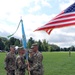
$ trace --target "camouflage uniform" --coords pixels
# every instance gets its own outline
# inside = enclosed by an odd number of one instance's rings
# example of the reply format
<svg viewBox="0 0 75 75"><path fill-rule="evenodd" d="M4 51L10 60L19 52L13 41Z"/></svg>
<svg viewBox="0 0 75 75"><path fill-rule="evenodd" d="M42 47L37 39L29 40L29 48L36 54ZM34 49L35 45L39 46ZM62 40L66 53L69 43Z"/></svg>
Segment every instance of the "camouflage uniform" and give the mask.
<svg viewBox="0 0 75 75"><path fill-rule="evenodd" d="M16 75L25 75L25 68L26 68L24 56L21 56L19 55L16 60Z"/></svg>
<svg viewBox="0 0 75 75"><path fill-rule="evenodd" d="M5 62L5 68L7 72L7 75L15 75L15 65L16 55L10 52L6 55Z"/></svg>
<svg viewBox="0 0 75 75"><path fill-rule="evenodd" d="M43 67L42 62L43 58L42 54L38 51L33 55L33 65L30 69L30 71L33 71L33 75L43 75Z"/></svg>

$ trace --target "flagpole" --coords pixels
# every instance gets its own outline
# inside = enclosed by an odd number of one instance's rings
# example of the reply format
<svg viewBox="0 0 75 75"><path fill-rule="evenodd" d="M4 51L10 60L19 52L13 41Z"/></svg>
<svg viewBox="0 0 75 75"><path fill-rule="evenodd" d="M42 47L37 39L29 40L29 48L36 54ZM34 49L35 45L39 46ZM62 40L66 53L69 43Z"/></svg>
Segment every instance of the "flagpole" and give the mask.
<svg viewBox="0 0 75 75"><path fill-rule="evenodd" d="M29 64L28 59L28 52L26 48L27 48L26 39L26 37L24 29L23 20L21 18L20 22L22 27L22 42L23 46L26 51L26 54L25 52L27 63ZM30 75L30 71L28 71L28 75ZM29 69L29 65L28 66Z"/></svg>

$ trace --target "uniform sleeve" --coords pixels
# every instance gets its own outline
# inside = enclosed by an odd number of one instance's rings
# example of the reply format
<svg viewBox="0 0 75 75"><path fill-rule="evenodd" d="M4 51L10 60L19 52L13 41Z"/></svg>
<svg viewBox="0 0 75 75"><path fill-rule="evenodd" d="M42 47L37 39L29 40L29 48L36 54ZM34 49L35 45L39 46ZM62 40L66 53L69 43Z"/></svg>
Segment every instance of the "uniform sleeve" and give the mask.
<svg viewBox="0 0 75 75"><path fill-rule="evenodd" d="M32 70L36 69L37 70L41 67L43 58L42 54L39 54L37 57L36 61L37 61L33 66L33 68L32 66L30 70Z"/></svg>
<svg viewBox="0 0 75 75"><path fill-rule="evenodd" d="M17 59L18 68L21 68L22 63L20 58Z"/></svg>
<svg viewBox="0 0 75 75"><path fill-rule="evenodd" d="M38 67L41 67L43 59L43 58L42 54L39 54L38 57Z"/></svg>
<svg viewBox="0 0 75 75"><path fill-rule="evenodd" d="M5 64L5 67L8 67L9 59L8 53L5 58L5 62L4 60Z"/></svg>
<svg viewBox="0 0 75 75"><path fill-rule="evenodd" d="M19 70L23 70L25 68L25 64L23 64L23 61L22 63L21 58L18 58L17 62L18 68Z"/></svg>

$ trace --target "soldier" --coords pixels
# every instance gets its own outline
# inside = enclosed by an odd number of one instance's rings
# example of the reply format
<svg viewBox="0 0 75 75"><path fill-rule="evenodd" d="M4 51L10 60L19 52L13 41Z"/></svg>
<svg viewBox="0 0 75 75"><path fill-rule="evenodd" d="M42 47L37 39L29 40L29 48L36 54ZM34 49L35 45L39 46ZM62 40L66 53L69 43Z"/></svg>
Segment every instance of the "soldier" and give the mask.
<svg viewBox="0 0 75 75"><path fill-rule="evenodd" d="M15 75L15 62L16 58L15 51L15 46L13 45L11 46L10 47L10 52L6 55L5 62L5 70L7 71L7 75Z"/></svg>
<svg viewBox="0 0 75 75"><path fill-rule="evenodd" d="M43 67L42 63L43 59L43 55L38 51L38 45L36 44L31 45L33 46L33 53L34 51L33 60L33 66L27 69L30 71L33 71L33 75L43 75Z"/></svg>
<svg viewBox="0 0 75 75"><path fill-rule="evenodd" d="M16 70L15 74L18 75L25 75L25 72L26 66L24 57L25 51L23 47L19 47L18 50L19 55L17 56L16 61Z"/></svg>

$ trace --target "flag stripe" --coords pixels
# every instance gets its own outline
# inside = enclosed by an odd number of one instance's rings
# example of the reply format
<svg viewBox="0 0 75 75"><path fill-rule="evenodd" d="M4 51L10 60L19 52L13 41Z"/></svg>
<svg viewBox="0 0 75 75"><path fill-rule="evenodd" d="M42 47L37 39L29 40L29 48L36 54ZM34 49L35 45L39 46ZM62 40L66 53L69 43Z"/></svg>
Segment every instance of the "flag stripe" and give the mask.
<svg viewBox="0 0 75 75"><path fill-rule="evenodd" d="M35 30L36 31L41 30L45 30L46 28L47 32L46 30L47 34L49 29L50 32L50 29L59 28L68 26L75 25L75 3L74 3L65 10L59 14L54 18L46 24L43 26Z"/></svg>
<svg viewBox="0 0 75 75"><path fill-rule="evenodd" d="M47 27L56 26L61 25L59 26L68 24L73 25L71 24L75 23L75 19L74 21L64 22L62 22L58 23L60 22L52 24L43 26L40 28Z"/></svg>
<svg viewBox="0 0 75 75"><path fill-rule="evenodd" d="M65 18L67 19L62 19L56 20L45 25L45 26L51 24L62 23L70 21L75 21L75 18Z"/></svg>
<svg viewBox="0 0 75 75"><path fill-rule="evenodd" d="M54 28L52 29L57 28L64 27L68 26L75 25L75 22L72 23L59 25L55 25L43 27L37 29L34 31L46 29L49 29Z"/></svg>
<svg viewBox="0 0 75 75"><path fill-rule="evenodd" d="M55 28L55 27L58 28L58 27L65 27L65 26L75 25L75 14L73 12L71 17L71 14L65 14L65 15L61 15L63 18L59 17L58 19L56 18L56 19L54 19L48 23L40 28L46 27L47 28L49 27L49 28L52 28L52 27ZM66 16L66 19L65 16ZM67 16L69 16L67 17ZM59 26L59 25L61 25ZM67 15L67 16L66 15ZM64 16L64 17L63 16ZM69 24L69 25L68 24ZM51 27L50 27L51 26ZM56 27L57 26L57 27ZM39 29L38 29L39 30Z"/></svg>
<svg viewBox="0 0 75 75"><path fill-rule="evenodd" d="M49 35L53 29L46 29L43 31L46 31Z"/></svg>
<svg viewBox="0 0 75 75"><path fill-rule="evenodd" d="M63 20L75 18L75 16L70 16L72 17L67 17L55 19L49 22L49 23L52 22L57 21L60 20L58 21ZM47 22L47 24L48 24L48 23Z"/></svg>
<svg viewBox="0 0 75 75"><path fill-rule="evenodd" d="M64 13L66 14L62 13L62 14L55 17L54 19L62 18L66 17L75 16L75 12L71 12L73 13Z"/></svg>

